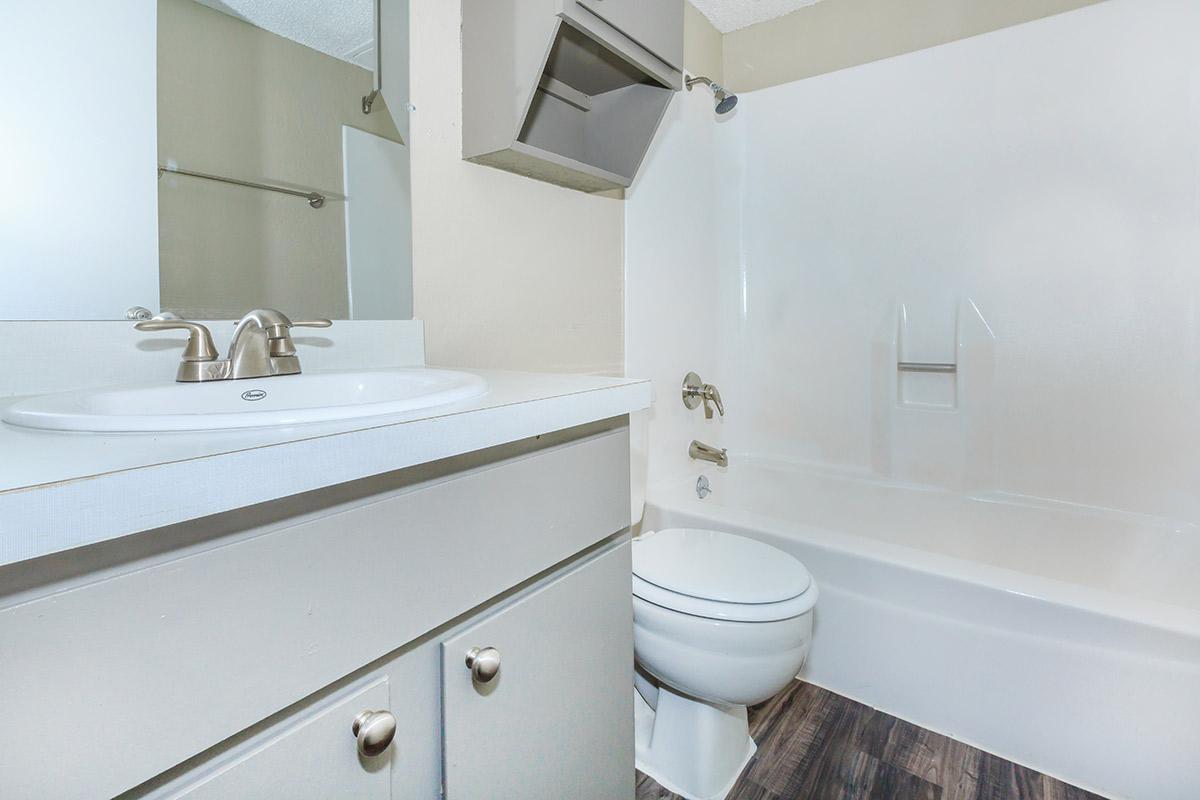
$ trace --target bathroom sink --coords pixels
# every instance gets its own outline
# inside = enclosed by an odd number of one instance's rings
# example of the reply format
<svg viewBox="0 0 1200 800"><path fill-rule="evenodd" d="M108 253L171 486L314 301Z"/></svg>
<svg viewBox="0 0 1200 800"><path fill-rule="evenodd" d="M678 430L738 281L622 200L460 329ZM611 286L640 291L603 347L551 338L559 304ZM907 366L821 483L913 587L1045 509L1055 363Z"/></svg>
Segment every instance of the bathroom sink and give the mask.
<svg viewBox="0 0 1200 800"><path fill-rule="evenodd" d="M25 398L4 409L0 416L6 423L33 428L66 431L103 432L151 432L194 431L283 426L354 419L408 412L471 399L486 393L486 380L474 374L429 368L396 368L371 370L314 372L269 378L102 388Z"/></svg>

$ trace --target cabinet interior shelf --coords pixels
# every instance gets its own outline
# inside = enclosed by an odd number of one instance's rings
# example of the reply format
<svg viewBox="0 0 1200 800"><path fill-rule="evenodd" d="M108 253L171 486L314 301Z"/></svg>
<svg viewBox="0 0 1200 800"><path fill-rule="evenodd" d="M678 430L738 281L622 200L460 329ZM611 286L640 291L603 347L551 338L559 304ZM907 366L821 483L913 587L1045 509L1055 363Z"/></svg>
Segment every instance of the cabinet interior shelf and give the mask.
<svg viewBox="0 0 1200 800"><path fill-rule="evenodd" d="M594 192L630 187L682 74L582 7L548 16L539 28L548 44L537 54L484 32L484 18L496 11L479 5L484 0L466 0L464 22L464 155L466 159L573 188ZM491 55L485 58L468 50L476 45ZM519 15L531 13L532 2L513 12ZM648 5L671 9L674 5L657 0ZM497 63L515 65L514 71L494 68ZM516 39L522 43L528 37L518 34Z"/></svg>

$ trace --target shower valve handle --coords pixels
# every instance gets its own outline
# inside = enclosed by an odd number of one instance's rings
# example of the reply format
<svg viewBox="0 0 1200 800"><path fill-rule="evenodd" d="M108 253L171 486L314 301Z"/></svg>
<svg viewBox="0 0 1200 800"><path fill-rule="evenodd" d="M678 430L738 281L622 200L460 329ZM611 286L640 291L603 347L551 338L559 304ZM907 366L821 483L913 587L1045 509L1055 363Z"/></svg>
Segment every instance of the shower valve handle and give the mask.
<svg viewBox="0 0 1200 800"><path fill-rule="evenodd" d="M697 373L689 372L684 378L682 393L683 402L686 408L695 409L703 402L705 419L712 419L714 405L718 414L723 417L725 413L724 405L719 391L715 385L704 383Z"/></svg>
<svg viewBox="0 0 1200 800"><path fill-rule="evenodd" d="M709 384L704 384L701 389L704 406L705 419L713 419L713 409L710 403L715 406L717 411L722 418L726 414L721 396L715 385Z"/></svg>

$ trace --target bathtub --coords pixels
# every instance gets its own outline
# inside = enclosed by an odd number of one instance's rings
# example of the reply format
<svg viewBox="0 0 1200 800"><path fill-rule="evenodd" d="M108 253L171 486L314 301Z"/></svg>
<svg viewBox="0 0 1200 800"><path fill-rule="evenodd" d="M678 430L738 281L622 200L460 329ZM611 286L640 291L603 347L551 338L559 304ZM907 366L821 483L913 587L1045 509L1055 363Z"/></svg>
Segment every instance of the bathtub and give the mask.
<svg viewBox="0 0 1200 800"><path fill-rule="evenodd" d="M799 558L821 586L813 645L802 678L907 720L1112 798L1200 799L1200 532L1195 525L998 493L970 495L825 471L763 459L734 457L728 470L705 465L690 475L649 486L642 530L681 526L713 527L763 540ZM712 492L700 500L696 482L702 474Z"/></svg>

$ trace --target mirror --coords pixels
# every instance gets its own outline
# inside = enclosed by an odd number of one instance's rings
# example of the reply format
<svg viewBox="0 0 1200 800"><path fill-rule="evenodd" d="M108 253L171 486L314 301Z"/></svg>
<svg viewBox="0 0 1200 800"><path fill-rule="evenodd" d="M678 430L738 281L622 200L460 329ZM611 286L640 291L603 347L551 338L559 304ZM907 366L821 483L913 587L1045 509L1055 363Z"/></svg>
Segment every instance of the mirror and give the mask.
<svg viewBox="0 0 1200 800"><path fill-rule="evenodd" d="M342 0L150 0L102 16L79 3L62 45L66 68L100 106L146 107L146 125L124 113L127 134L97 125L47 147L47 165L30 180L48 188L37 235L0 237L0 262L21 273L20 287L0 301L0 319L118 319L167 311L191 319L239 318L250 309L270 306L296 318L403 319L412 317L408 111L408 0ZM112 192L81 215L70 210L83 171L99 172L119 162L103 180ZM126 81L85 76L100 68L85 39L96 24L123 29L94 32ZM0 40L17 40L22 25L39 30L36 7ZM29 139L37 140L54 122L27 122ZM35 93L6 86L1 94L33 99ZM46 234L49 229L76 241L74 250ZM147 64L155 64L157 86L143 77ZM54 164L76 157L71 174ZM158 101L150 118L147 93L152 89ZM153 216L157 216L157 259L153 243ZM145 212L137 217L139 190Z"/></svg>

